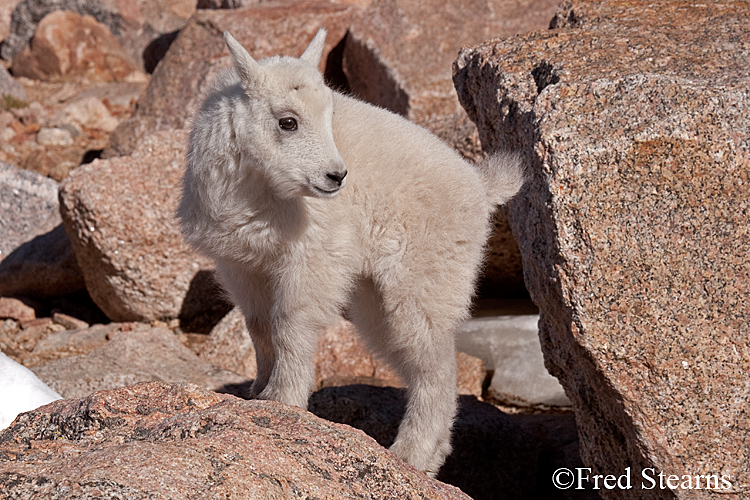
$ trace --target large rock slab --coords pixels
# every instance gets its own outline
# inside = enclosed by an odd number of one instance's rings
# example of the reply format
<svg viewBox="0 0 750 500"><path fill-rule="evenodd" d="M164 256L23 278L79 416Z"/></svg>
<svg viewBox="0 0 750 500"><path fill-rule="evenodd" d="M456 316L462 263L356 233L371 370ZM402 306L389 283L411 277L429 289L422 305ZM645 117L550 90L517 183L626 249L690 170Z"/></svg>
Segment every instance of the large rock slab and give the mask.
<svg viewBox="0 0 750 500"><path fill-rule="evenodd" d="M321 63L323 71L333 48L342 40L353 17L360 9L354 6L308 1L295 1L278 4L274 2L230 10L199 10L172 44L167 54L154 72L153 77L132 117L118 128L110 138L110 143L105 153L106 157L130 154L143 137L163 128L187 128L216 75L232 64L222 33L227 30L248 49L251 55L258 59L279 54L299 57L319 28L323 27L329 30Z"/></svg>
<svg viewBox="0 0 750 500"><path fill-rule="evenodd" d="M636 2L620 3L572 2L572 12L599 12L591 19L577 17L577 29L561 29L491 42L462 51L455 65L455 81L464 106L478 125L483 145L489 149L509 146L523 149L530 166L530 182L510 207L510 219L523 254L526 283L541 312L540 335L547 367L562 383L576 410L584 461L600 473L622 475L630 466L633 489L600 490L605 498L744 498L750 479L748 442L750 395L746 381L750 365L750 301L750 244L748 186L750 179L750 52L747 2L724 1L699 4ZM658 472L679 477L679 488L659 487ZM696 476L714 476L715 491L696 488ZM642 471L657 478L654 489L642 488Z"/></svg>
<svg viewBox="0 0 750 500"><path fill-rule="evenodd" d="M458 51L464 46L478 43L493 37L508 36L547 28L558 2L554 0L473 0L466 2L448 4L435 0L374 0L362 16L353 23L348 34L343 56L343 68L352 91L362 99L400 114L429 129L468 158L479 159L482 154L475 127L459 104L451 79L451 65Z"/></svg>
<svg viewBox="0 0 750 500"><path fill-rule="evenodd" d="M62 227L57 196L58 182L41 175L0 162L0 259L0 296L21 295L40 297L52 297L72 293L84 288L83 276L78 264L70 242Z"/></svg>
<svg viewBox="0 0 750 500"><path fill-rule="evenodd" d="M101 23L107 26L118 39L130 56L142 66L144 54L152 44L158 44L160 39L182 28L195 10L196 0L139 0L123 2L116 0L25 0L17 4L12 13L9 33L0 49L0 57L9 62L26 47L37 29L38 23L47 15L56 11L68 11L91 16Z"/></svg>
<svg viewBox="0 0 750 500"><path fill-rule="evenodd" d="M99 392L83 399L58 401L32 412L21 415L0 437L0 456L8 458L0 463L0 495L21 499L40 498L61 498L61 493L79 497L179 499L206 498L240 499L255 498L332 498L469 499L460 490L431 479L397 458L361 432L344 425L327 422L302 410L267 401L244 401L231 396L204 391L192 386L149 383L112 391Z"/></svg>
<svg viewBox="0 0 750 500"><path fill-rule="evenodd" d="M125 324L116 329L96 327L76 332L61 332L49 337L37 345L33 354L49 357L54 351L59 352L92 349L88 352L68 356L31 367L32 371L44 382L64 397L69 398L84 397L96 391L112 389L147 381L178 382L188 382L209 390L220 390L226 388L239 387L248 382L247 378L230 371L222 369L202 360L182 344L173 332L169 329L136 324Z"/></svg>
<svg viewBox="0 0 750 500"><path fill-rule="evenodd" d="M41 20L29 45L14 57L11 69L14 75L46 81L78 81L91 82L134 81L146 79L141 73L135 60L127 54L118 41L106 26L90 16L68 11L57 11L49 14Z"/></svg>
<svg viewBox="0 0 750 500"><path fill-rule="evenodd" d="M145 321L180 317L186 320L217 310L223 315L227 310L218 285L213 281L212 264L191 250L184 242L174 215L184 172L187 131L165 131L148 138L132 156L94 162L77 168L61 185L60 194L62 218L79 262L91 297L107 316L114 321Z"/></svg>
<svg viewBox="0 0 750 500"><path fill-rule="evenodd" d="M476 128L460 105L451 78L451 64L462 47L496 37L508 36L547 28L559 0L477 0L450 3L434 0L374 0L362 16L354 22L348 33L343 54L343 69L353 93L365 100L400 114L429 129L452 147L471 160L479 160L483 155ZM493 220L494 227L489 246L487 264L483 270L482 292L498 296L517 296L525 294L520 253L511 233L505 214L501 209Z"/></svg>

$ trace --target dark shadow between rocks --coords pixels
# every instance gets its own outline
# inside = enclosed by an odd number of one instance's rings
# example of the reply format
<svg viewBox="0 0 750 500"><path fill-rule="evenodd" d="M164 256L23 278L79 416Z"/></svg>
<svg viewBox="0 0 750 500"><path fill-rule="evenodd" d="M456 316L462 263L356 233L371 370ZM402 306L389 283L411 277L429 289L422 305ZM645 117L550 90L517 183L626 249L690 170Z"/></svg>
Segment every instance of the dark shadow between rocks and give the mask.
<svg viewBox="0 0 750 500"><path fill-rule="evenodd" d="M95 160L101 158L102 153L104 149L95 149L93 150L89 150L85 152L81 160L80 164L82 165L91 163Z"/></svg>
<svg viewBox="0 0 750 500"><path fill-rule="evenodd" d="M37 236L15 248L10 254L0 261L0 296L24 295L37 299L47 299L77 292L85 288L85 282L69 239L62 224L60 224L48 232Z"/></svg>
<svg viewBox="0 0 750 500"><path fill-rule="evenodd" d="M216 280L214 272L209 270L199 270L191 281L189 288L183 301L179 317L181 329L185 332L209 334L213 328L234 307L227 298L221 286Z"/></svg>
<svg viewBox="0 0 750 500"><path fill-rule="evenodd" d="M572 468L583 467L578 452L578 439L574 415L570 413L509 414L472 396L460 396L458 413L453 430L453 451L440 471L437 479L457 487L476 500L512 499L555 500L594 500L600 497L593 491L557 490L552 483L552 474L560 467ZM395 440L399 424L406 410L406 390L397 388L362 385L349 385L321 389L311 395L308 410L320 417L360 429L385 447L389 447Z"/></svg>
<svg viewBox="0 0 750 500"><path fill-rule="evenodd" d="M243 399L249 399L250 389L255 379L253 379L237 384L226 384L214 390L218 393L230 394Z"/></svg>
<svg viewBox="0 0 750 500"><path fill-rule="evenodd" d="M147 73L152 74L156 68L159 62L163 59L171 45L177 37L180 31L178 30L157 37L147 45L143 52L144 69Z"/></svg>
<svg viewBox="0 0 750 500"><path fill-rule="evenodd" d="M346 40L346 35L329 53L327 57L324 74L324 78L328 86L335 90L346 94L350 93L349 83L343 69L343 57Z"/></svg>
<svg viewBox="0 0 750 500"><path fill-rule="evenodd" d="M406 410L406 394L405 389L356 384L336 387L327 387L313 393L309 401L308 410L320 417L334 422L346 424L361 430L377 441L381 446L388 447L393 444L398 430L398 426Z"/></svg>

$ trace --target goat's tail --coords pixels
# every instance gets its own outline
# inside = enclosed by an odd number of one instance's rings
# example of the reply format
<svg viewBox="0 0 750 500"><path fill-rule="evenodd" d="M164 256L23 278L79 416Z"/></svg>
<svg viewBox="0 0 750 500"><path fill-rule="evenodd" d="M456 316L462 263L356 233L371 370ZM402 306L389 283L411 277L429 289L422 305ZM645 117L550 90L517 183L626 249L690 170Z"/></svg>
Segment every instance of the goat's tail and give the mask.
<svg viewBox="0 0 750 500"><path fill-rule="evenodd" d="M489 156L479 163L478 167L487 193L487 197L490 202L495 205L503 205L517 194L525 182L525 168L520 156L514 153L504 152L499 152Z"/></svg>

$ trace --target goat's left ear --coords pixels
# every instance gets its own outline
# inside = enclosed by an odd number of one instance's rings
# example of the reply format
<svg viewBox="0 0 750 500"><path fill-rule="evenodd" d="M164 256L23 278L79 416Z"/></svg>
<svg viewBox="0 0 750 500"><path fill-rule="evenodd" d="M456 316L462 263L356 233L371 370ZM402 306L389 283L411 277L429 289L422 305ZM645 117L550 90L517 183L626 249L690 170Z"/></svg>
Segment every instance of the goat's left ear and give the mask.
<svg viewBox="0 0 750 500"><path fill-rule="evenodd" d="M321 27L305 51L300 57L300 59L310 63L316 67L319 65L322 55L325 43L327 32L324 28Z"/></svg>

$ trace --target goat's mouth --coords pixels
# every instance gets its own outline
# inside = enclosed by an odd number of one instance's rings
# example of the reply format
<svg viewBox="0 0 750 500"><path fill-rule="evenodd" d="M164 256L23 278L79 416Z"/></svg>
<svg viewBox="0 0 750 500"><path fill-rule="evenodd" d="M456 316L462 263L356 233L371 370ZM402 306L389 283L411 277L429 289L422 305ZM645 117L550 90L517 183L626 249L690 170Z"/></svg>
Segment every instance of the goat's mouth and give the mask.
<svg viewBox="0 0 750 500"><path fill-rule="evenodd" d="M317 197L326 198L331 198L337 195L343 186L330 189L322 188L314 184L310 183L310 187L313 195Z"/></svg>

